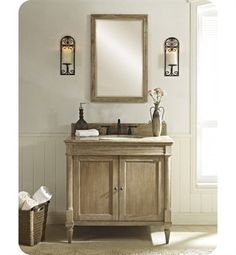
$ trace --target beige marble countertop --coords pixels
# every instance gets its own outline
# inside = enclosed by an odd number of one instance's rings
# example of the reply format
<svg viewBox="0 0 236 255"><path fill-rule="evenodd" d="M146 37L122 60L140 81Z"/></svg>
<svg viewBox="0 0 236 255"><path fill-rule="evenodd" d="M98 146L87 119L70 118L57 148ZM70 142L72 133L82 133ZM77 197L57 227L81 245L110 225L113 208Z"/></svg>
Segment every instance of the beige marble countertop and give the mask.
<svg viewBox="0 0 236 255"><path fill-rule="evenodd" d="M164 144L162 145L169 144L173 144L173 142L174 142L172 138L168 136L166 136L152 137L154 136L148 137L136 135L104 135L106 136L88 137L68 137L65 141L65 143L141 143Z"/></svg>

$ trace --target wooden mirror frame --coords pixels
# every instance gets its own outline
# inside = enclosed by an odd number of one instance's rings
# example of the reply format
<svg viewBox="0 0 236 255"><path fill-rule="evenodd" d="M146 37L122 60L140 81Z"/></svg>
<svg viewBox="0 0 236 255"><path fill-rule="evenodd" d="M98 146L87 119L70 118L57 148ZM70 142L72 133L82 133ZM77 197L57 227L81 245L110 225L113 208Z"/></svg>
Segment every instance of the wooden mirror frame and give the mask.
<svg viewBox="0 0 236 255"><path fill-rule="evenodd" d="M91 17L91 102L115 102L138 103L142 103L147 102L148 76L147 45L147 32L148 16L139 14L100 14L92 14ZM97 93L98 84L97 83L97 67L96 44L96 20L100 20L102 19L110 20L135 21L142 21L142 96L113 96L98 96Z"/></svg>

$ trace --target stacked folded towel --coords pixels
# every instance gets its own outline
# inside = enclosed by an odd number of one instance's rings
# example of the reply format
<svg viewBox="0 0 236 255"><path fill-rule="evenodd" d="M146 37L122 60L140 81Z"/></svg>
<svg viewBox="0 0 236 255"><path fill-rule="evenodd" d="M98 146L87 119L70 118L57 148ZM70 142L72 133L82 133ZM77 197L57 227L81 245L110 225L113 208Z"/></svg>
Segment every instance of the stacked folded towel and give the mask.
<svg viewBox="0 0 236 255"><path fill-rule="evenodd" d="M24 191L19 192L18 198L19 200L19 209L24 210L29 210L38 205L46 202L50 200L52 196L47 187L43 186L41 186L34 194L31 198L29 193Z"/></svg>
<svg viewBox="0 0 236 255"><path fill-rule="evenodd" d="M99 131L96 129L90 129L86 130L76 130L76 136L84 137L95 136L99 136Z"/></svg>

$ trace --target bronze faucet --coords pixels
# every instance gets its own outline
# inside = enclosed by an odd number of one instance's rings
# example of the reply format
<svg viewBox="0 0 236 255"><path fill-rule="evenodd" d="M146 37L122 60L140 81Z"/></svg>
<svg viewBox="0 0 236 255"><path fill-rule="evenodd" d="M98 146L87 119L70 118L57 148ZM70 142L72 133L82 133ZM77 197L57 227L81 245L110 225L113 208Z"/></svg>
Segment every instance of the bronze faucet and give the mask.
<svg viewBox="0 0 236 255"><path fill-rule="evenodd" d="M123 127L122 127L120 119L118 119L116 127L115 126L115 125L110 126L108 125L101 126L102 128L106 128L106 135L116 134L117 135L122 135L122 131L124 132L123 134L125 134L132 135L133 131L132 133L132 128L136 128L138 126L131 124L124 124ZM127 131L126 132L124 131L127 127Z"/></svg>
<svg viewBox="0 0 236 255"><path fill-rule="evenodd" d="M120 135L121 133L121 126L120 119L118 119L117 128L117 134Z"/></svg>

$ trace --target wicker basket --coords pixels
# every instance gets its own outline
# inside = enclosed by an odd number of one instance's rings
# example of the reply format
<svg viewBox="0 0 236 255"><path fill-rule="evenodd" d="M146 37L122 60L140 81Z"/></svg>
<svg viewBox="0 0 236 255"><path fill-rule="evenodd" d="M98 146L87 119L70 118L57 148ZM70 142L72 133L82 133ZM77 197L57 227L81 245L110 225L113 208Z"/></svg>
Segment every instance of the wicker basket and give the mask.
<svg viewBox="0 0 236 255"><path fill-rule="evenodd" d="M45 237L46 227L47 221L48 209L50 201L49 201L45 203L44 206L45 210L44 213L44 217L43 228L41 241L45 241Z"/></svg>
<svg viewBox="0 0 236 255"><path fill-rule="evenodd" d="M27 211L19 210L19 244L23 245L27 245L31 246L45 240L45 234L47 218L47 214L48 210L49 202L45 202L47 203L42 204Z"/></svg>

